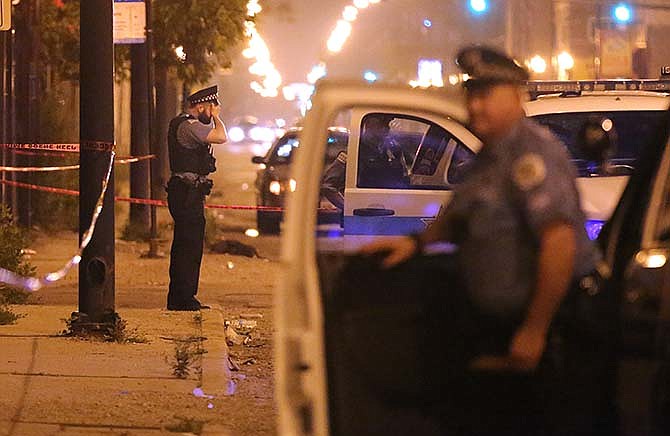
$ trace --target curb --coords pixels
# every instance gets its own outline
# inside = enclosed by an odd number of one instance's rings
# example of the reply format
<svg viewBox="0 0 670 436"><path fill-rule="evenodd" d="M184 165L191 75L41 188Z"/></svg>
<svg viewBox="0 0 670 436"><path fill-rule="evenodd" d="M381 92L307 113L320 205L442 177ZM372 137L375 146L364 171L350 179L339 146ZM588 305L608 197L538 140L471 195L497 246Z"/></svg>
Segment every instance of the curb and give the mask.
<svg viewBox="0 0 670 436"><path fill-rule="evenodd" d="M217 304L211 304L209 310L201 310L202 320L202 334L206 339L203 344L205 351L202 360L202 387L203 391L210 395L219 396L227 396L235 394L235 384L231 376L228 360L229 352L224 329L224 320L221 306Z"/></svg>

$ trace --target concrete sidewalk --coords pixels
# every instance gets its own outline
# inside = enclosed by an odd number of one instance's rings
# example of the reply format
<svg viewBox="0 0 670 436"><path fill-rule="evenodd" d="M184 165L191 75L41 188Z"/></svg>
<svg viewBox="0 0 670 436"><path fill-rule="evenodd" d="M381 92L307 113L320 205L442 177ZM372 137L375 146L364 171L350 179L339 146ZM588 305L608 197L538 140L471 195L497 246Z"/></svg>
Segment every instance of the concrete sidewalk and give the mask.
<svg viewBox="0 0 670 436"><path fill-rule="evenodd" d="M235 382L230 375L221 307L217 306L198 312L172 312L156 309L119 309L118 313L126 323L126 335L137 342L113 343L67 337L61 334L66 328L65 321L78 308L66 306L11 306L15 313L25 315L14 324L0 327L0 435L148 435L177 433L211 435L229 435L224 427L226 407L235 407L231 397L235 392ZM179 380L173 373L179 348L189 356L188 377Z"/></svg>

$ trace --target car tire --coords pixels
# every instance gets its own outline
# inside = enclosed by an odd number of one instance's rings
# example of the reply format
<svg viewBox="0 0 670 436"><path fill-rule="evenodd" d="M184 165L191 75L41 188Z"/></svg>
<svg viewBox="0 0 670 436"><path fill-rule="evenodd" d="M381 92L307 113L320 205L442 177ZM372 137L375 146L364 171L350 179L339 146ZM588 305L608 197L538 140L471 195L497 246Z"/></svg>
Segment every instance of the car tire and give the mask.
<svg viewBox="0 0 670 436"><path fill-rule="evenodd" d="M257 223L258 231L263 234L279 234L280 232L281 215L279 213L273 212L257 211Z"/></svg>

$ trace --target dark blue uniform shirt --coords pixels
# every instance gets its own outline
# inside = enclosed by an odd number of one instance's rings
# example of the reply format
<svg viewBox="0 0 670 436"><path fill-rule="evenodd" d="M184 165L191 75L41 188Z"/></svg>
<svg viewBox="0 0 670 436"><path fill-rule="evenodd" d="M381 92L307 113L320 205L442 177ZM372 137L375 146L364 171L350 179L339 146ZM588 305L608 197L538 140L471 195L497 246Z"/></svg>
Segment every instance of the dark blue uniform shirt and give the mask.
<svg viewBox="0 0 670 436"><path fill-rule="evenodd" d="M551 132L528 119L522 119L502 141L484 146L461 185L455 189L454 196L445 212L456 219L459 234L455 237L459 247L457 257L472 299L484 312L505 316L517 316L525 310L536 285L540 237L547 224L559 221L572 225L577 236L574 272L576 278L585 275L594 269L597 258L595 248L587 236L584 225L585 217L580 208L579 195L575 183L576 171L565 148Z"/></svg>

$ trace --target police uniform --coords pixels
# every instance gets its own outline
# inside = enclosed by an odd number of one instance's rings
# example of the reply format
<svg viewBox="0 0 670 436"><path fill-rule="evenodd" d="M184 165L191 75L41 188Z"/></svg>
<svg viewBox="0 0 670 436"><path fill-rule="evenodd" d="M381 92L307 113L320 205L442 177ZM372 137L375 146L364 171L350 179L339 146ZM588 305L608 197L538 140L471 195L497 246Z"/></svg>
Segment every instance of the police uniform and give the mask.
<svg viewBox="0 0 670 436"><path fill-rule="evenodd" d="M522 118L496 143L486 143L474 161L444 212L448 219L436 221L450 228L449 233L459 248L453 258L459 278L465 285L473 320L471 332L475 355L507 354L510 340L526 317L527 308L536 289L541 238L545 227L556 222L568 223L575 231L576 249L574 261L574 282L595 269L598 256L584 229L585 217L580 207L579 195L576 185L576 171L565 147L549 130L526 118ZM527 72L510 58L492 49L471 46L458 54L457 64L471 78L463 85L470 91L498 84L521 84L529 78ZM477 410L497 410L500 416L506 416L515 435L535 431L522 422L548 412L544 410L529 412L514 406L534 397L532 391L537 387L526 387L510 392L509 386L499 393L496 383L473 387L471 395L473 415L465 418L469 425L478 425L489 417ZM506 434L499 423L493 423L481 434ZM551 419L542 418L540 426L544 428ZM502 395L509 404L503 404L497 395ZM556 380L556 373L551 373L551 379Z"/></svg>
<svg viewBox="0 0 670 436"><path fill-rule="evenodd" d="M347 154L343 151L338 153L336 158L324 171L321 184L321 194L325 197L337 208L343 210L344 208L344 196L346 169Z"/></svg>
<svg viewBox="0 0 670 436"><path fill-rule="evenodd" d="M172 175L167 186L169 212L174 220L174 235L171 249L169 274L170 278L167 306L169 310L196 310L202 307L195 297L198 289L200 266L203 253L205 226L204 205L205 197L211 191L212 183L206 176L216 169L211 147L206 139L213 126L205 124L190 114L183 113L171 120L168 132L168 143L170 166ZM189 95L188 100L191 105L210 102L218 104L217 86L213 86Z"/></svg>

